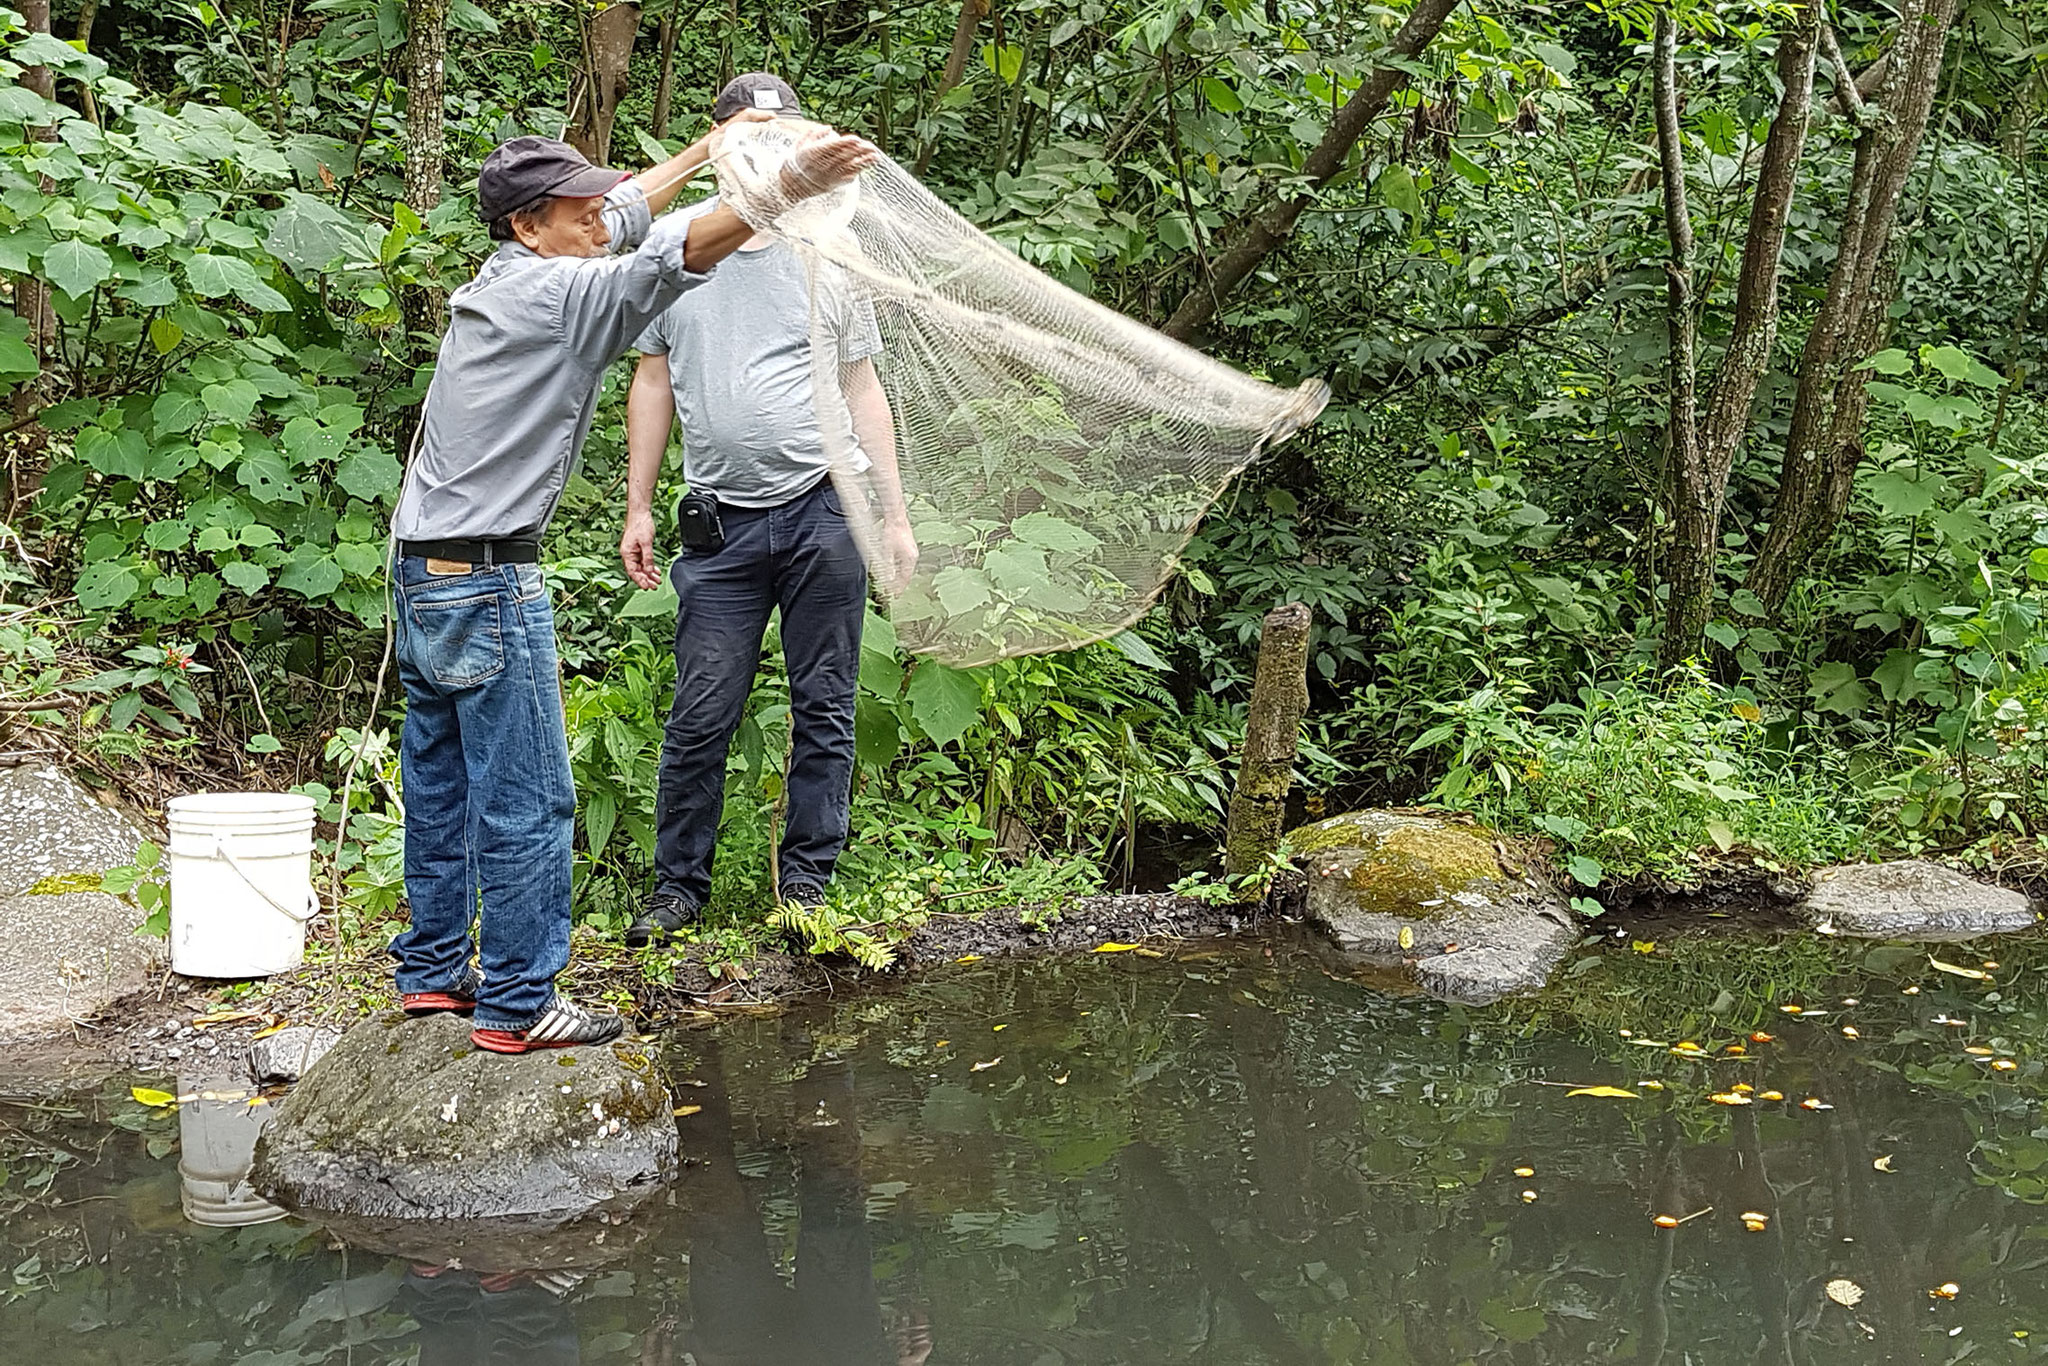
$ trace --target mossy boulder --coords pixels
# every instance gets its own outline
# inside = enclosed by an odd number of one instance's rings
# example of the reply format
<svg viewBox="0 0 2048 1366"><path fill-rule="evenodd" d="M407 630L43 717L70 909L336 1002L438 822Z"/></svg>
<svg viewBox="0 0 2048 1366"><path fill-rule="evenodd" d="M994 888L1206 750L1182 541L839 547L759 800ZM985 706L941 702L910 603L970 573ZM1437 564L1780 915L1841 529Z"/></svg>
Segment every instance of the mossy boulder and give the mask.
<svg viewBox="0 0 2048 1366"><path fill-rule="evenodd" d="M662 1188L677 1172L678 1148L671 1096L652 1058L629 1043L503 1056L474 1048L468 1021L449 1014L412 1020L394 1011L359 1024L313 1066L281 1104L257 1148L251 1182L263 1196L301 1214L391 1220L566 1220L630 1207Z"/></svg>
<svg viewBox="0 0 2048 1366"><path fill-rule="evenodd" d="M1419 813L1369 810L1346 813L1296 830L1287 841L1307 865L1307 913L1348 951L1409 962L1425 991L1481 1004L1513 991L1538 987L1578 936L1576 920L1558 896L1539 880L1503 863L1499 839L1486 828Z"/></svg>

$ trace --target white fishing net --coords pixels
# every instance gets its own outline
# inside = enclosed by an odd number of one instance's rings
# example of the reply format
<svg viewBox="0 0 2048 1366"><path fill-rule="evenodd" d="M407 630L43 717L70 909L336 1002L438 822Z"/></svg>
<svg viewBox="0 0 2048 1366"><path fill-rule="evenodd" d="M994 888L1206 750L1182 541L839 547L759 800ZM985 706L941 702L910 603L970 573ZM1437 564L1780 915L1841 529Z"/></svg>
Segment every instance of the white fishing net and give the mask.
<svg viewBox="0 0 2048 1366"><path fill-rule="evenodd" d="M730 125L715 155L720 197L750 225L783 241L805 261L811 283L817 413L841 499L903 646L961 666L1085 644L1130 626L1165 584L1199 519L1239 471L1320 414L1329 392L1320 380L1287 391L1254 379L1092 301L1054 281L972 226L887 157L844 188L793 201L783 174L800 132L780 122ZM836 338L870 314L882 344L872 366L893 417L893 462L863 397L866 368L842 366ZM891 512L904 507L918 551L914 574L901 575Z"/></svg>

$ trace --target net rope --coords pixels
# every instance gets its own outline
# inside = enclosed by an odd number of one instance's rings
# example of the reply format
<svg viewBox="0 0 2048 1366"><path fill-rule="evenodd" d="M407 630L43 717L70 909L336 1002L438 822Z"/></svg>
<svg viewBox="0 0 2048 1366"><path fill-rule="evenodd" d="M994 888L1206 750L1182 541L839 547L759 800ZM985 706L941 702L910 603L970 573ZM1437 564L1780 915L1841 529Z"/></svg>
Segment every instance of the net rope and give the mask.
<svg viewBox="0 0 2048 1366"><path fill-rule="evenodd" d="M1131 626L1165 585L1199 520L1237 473L1320 414L1329 392L1319 379L1289 390L1261 382L1062 286L980 231L885 156L849 185L806 199L790 162L802 134L787 123L732 124L713 153L721 197L746 223L795 250L810 279L816 414L840 500L903 646L959 666L1088 644ZM872 363L894 423L857 422L854 409L873 413L863 365L841 365L840 337L871 319L882 346ZM890 426L902 499L918 552L913 573L902 574L886 512L897 505L886 460L861 444L886 444Z"/></svg>

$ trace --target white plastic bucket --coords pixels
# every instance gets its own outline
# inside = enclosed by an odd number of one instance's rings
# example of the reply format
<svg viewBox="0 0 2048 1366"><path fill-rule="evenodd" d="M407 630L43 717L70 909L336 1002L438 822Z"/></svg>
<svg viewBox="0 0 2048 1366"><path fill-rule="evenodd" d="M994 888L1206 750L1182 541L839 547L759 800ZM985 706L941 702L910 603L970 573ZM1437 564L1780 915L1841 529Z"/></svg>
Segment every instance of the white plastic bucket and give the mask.
<svg viewBox="0 0 2048 1366"><path fill-rule="evenodd" d="M314 805L311 796L273 793L209 793L175 798L168 805L171 963L174 971L185 976L240 979L266 976L296 968L304 958L305 924L320 908L310 880Z"/></svg>

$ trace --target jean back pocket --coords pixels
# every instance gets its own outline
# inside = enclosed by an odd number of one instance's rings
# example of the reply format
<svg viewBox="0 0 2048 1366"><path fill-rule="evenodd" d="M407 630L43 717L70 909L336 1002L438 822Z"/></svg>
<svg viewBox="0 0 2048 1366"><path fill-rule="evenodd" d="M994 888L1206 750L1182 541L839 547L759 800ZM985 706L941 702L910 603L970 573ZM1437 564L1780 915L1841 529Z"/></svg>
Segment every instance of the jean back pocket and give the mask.
<svg viewBox="0 0 2048 1366"><path fill-rule="evenodd" d="M443 687L466 688L483 682L504 671L502 595L496 591L477 595L443 602L409 596L405 605L413 640L413 662Z"/></svg>

